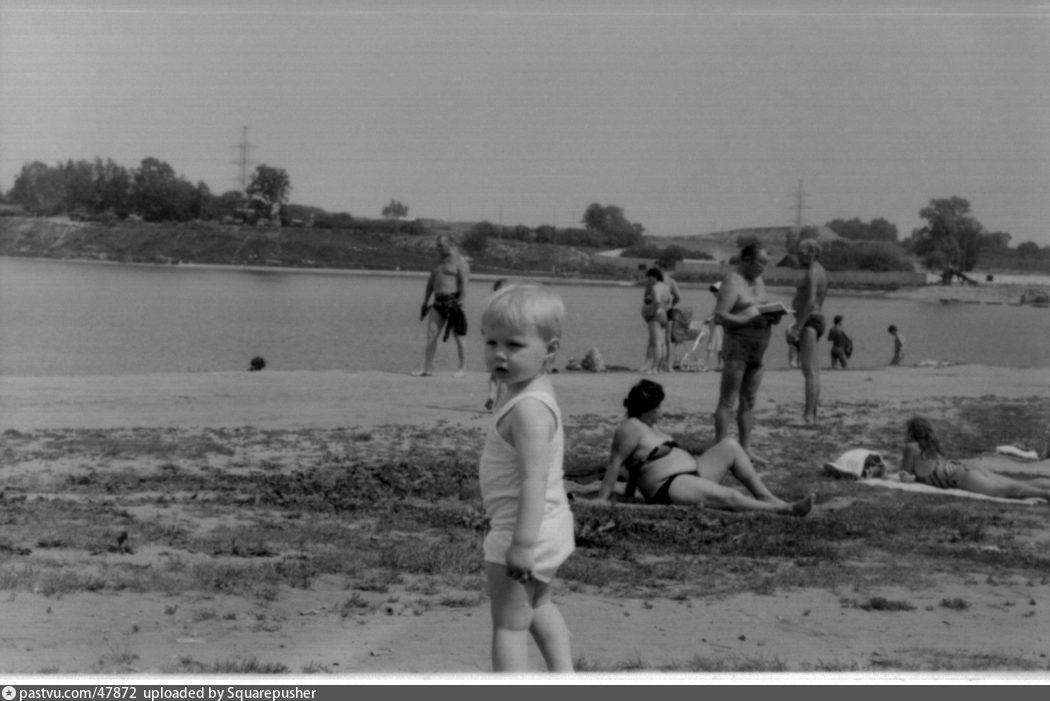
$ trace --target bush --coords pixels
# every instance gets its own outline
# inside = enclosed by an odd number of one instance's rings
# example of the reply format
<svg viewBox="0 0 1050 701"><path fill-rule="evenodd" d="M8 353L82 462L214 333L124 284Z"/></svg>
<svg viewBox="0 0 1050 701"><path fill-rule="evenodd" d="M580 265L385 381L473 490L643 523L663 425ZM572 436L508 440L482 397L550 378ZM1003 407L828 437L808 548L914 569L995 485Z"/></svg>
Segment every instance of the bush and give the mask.
<svg viewBox="0 0 1050 701"><path fill-rule="evenodd" d="M904 252L897 244L870 241L855 243L834 242L824 247L820 261L827 270L865 270L874 272L911 271L914 267Z"/></svg>

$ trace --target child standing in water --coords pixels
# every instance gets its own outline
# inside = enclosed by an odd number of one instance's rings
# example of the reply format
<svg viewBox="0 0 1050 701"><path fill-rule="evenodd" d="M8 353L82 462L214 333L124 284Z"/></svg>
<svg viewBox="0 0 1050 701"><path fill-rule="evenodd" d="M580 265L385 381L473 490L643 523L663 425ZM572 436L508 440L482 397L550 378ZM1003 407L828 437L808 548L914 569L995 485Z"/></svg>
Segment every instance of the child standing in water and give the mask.
<svg viewBox="0 0 1050 701"><path fill-rule="evenodd" d="M506 396L493 417L482 452L479 471L482 499L491 528L484 541L485 569L492 616L492 670L526 672L528 635L534 638L550 671L571 672L570 632L551 598L551 582L560 566L575 548L573 520L563 482L564 430L549 372L559 345L564 307L561 298L540 284L514 284L493 293L486 304L481 321L487 367L505 387Z"/></svg>

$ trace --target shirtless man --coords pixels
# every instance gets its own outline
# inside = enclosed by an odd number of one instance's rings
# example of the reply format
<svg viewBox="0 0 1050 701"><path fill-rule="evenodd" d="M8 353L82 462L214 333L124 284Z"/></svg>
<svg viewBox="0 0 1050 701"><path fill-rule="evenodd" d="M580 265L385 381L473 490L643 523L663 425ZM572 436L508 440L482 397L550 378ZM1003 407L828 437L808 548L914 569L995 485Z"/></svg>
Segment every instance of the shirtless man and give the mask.
<svg viewBox="0 0 1050 701"><path fill-rule="evenodd" d="M430 376L433 372L433 362L441 332L445 328L445 341L450 334L456 343L459 365L454 377L462 377L465 373L465 360L462 338L466 333L466 320L461 306L464 299L469 277L469 267L463 256L455 248L449 234L440 234L435 241L441 260L429 275L420 317L427 320L427 336L424 368L412 374L418 376ZM433 305L429 304L432 293L434 297Z"/></svg>
<svg viewBox="0 0 1050 701"><path fill-rule="evenodd" d="M819 363L817 352L817 342L824 333L826 324L822 311L822 305L826 296L828 284L826 271L819 262L821 251L819 243L812 239L804 239L798 245L798 257L805 269L805 273L797 288L792 304L796 322L789 331L789 337L799 343L799 362L805 381L805 405L802 419L806 426L816 427L820 392Z"/></svg>
<svg viewBox="0 0 1050 701"><path fill-rule="evenodd" d="M750 243L742 249L737 269L728 273L721 283L714 313L715 319L724 327L723 360L719 400L714 416L717 444L726 436L734 405L739 401L737 415L738 441L753 463L763 464L768 461L753 452L750 444L755 400L763 374L763 357L771 336L770 327L780 322L780 315L762 315L756 307L767 302L765 284L760 275L768 264L768 254L759 243Z"/></svg>

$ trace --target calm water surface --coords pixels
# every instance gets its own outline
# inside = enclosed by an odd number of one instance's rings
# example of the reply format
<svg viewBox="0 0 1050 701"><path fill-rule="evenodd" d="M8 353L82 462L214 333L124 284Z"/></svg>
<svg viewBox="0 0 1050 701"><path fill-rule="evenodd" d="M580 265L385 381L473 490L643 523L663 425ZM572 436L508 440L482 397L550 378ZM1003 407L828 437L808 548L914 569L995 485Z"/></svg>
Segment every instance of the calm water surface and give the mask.
<svg viewBox="0 0 1050 701"><path fill-rule="evenodd" d="M251 357L261 354L271 370L378 370L405 373L421 366L425 327L417 318L426 279L416 275L370 275L341 272L257 271L186 267L141 266L41 260L0 259L0 373L7 375L113 375L163 372L240 370L246 368ZM927 359L1015 367L1050 367L1050 310L1031 307L930 303L851 296L832 296L825 302L826 315L844 314L846 328L856 341L852 367L884 366L892 355L892 340L885 328L893 322L902 330L907 342L905 363ZM608 364L636 367L643 361L646 335L640 313L641 287L551 284L566 301L567 317L559 365L597 345ZM472 281L466 305L471 328L466 341L468 370L484 370L478 322L482 300L491 289L491 281ZM684 304L693 307L699 320L710 313L715 299L705 289L684 289ZM779 326L766 357L770 368L787 368L786 344ZM437 371L454 369L456 352L451 341L438 347ZM789 290L770 295L789 304ZM828 343L821 342L821 353L827 365Z"/></svg>

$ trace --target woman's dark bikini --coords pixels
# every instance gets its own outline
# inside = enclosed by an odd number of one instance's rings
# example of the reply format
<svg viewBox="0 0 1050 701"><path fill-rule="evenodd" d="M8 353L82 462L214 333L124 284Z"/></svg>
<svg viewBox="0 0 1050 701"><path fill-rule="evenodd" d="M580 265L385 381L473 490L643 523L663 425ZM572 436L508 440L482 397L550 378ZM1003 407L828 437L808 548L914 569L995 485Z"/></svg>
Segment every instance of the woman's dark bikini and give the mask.
<svg viewBox="0 0 1050 701"><path fill-rule="evenodd" d="M673 449L680 446L672 439L668 439L654 447L642 461L633 461L627 466L629 471L634 477L635 483L640 476L641 470L648 464L665 457L671 453ZM669 493L670 487L674 479L682 474L692 474L690 473L677 473L664 480L650 498L645 499L646 503L668 505L672 504Z"/></svg>

